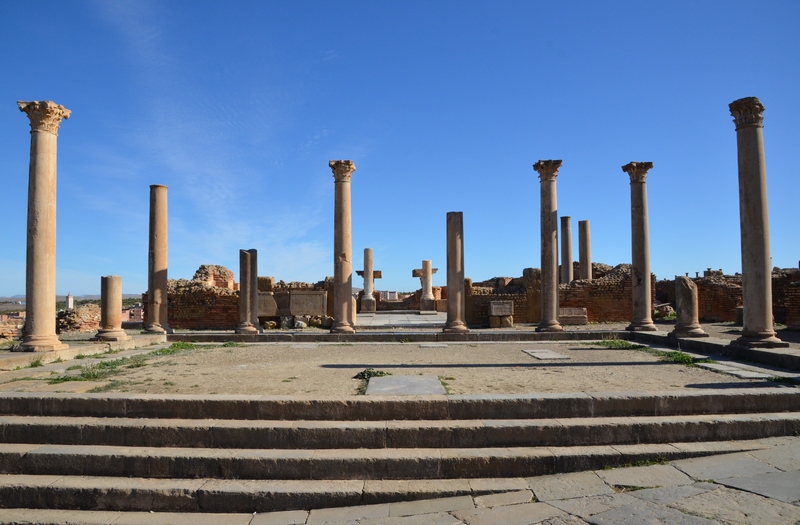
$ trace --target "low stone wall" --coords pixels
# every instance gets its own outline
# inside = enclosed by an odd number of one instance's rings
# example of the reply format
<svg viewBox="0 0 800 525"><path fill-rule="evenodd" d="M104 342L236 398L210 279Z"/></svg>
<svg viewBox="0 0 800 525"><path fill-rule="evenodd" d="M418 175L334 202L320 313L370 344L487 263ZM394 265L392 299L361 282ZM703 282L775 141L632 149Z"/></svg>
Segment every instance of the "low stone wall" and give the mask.
<svg viewBox="0 0 800 525"><path fill-rule="evenodd" d="M527 295L525 293L511 294L503 294L491 293L491 289L480 287L472 287L472 293L466 296L466 321L468 325L479 326L487 326L490 324L489 307L489 303L493 301L509 301L513 302L513 314L514 322L526 322L528 305Z"/></svg>
<svg viewBox="0 0 800 525"><path fill-rule="evenodd" d="M190 329L230 330L235 329L239 321L239 301L238 292L231 289L211 286L205 282L180 280L174 281L170 280L168 288L168 323L171 328ZM146 327L148 310L147 293L142 295L143 309L143 319Z"/></svg>
<svg viewBox="0 0 800 525"><path fill-rule="evenodd" d="M24 326L24 322L16 320L9 320L7 321L0 321L0 339L15 339L20 337L22 328Z"/></svg>
<svg viewBox="0 0 800 525"><path fill-rule="evenodd" d="M57 317L57 333L80 332L92 332L99 329L101 318L101 310L99 305L93 304L84 304L72 309L68 309L58 312Z"/></svg>
<svg viewBox="0 0 800 525"><path fill-rule="evenodd" d="M791 329L796 330L800 330L800 282L793 282L787 286L785 291L786 319L786 325Z"/></svg>

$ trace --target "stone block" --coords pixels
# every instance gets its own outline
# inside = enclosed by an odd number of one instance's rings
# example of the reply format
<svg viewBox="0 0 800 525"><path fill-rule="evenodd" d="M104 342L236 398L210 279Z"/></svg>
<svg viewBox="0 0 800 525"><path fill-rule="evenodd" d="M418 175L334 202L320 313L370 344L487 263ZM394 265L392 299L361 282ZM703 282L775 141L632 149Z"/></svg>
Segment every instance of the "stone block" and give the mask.
<svg viewBox="0 0 800 525"><path fill-rule="evenodd" d="M257 287L259 292L270 292L274 291L275 282L275 278L270 276L258 276L258 283Z"/></svg>
<svg viewBox="0 0 800 525"><path fill-rule="evenodd" d="M513 309L513 301L489 301L489 316L512 316L514 312Z"/></svg>
<svg viewBox="0 0 800 525"><path fill-rule="evenodd" d="M266 292L258 291L258 308L257 317L275 317L279 316L278 306L273 293L271 292ZM261 285L260 280L264 278L259 277L259 289Z"/></svg>
<svg viewBox="0 0 800 525"><path fill-rule="evenodd" d="M289 305L290 315L299 316L307 315L314 316L324 316L326 312L327 293L324 291L302 291L294 290L289 295Z"/></svg>
<svg viewBox="0 0 800 525"><path fill-rule="evenodd" d="M584 325L588 324L587 308L559 308L559 323L563 325Z"/></svg>
<svg viewBox="0 0 800 525"><path fill-rule="evenodd" d="M490 328L500 328L501 323L500 320L501 318L497 316L490 316L489 319L489 324Z"/></svg>
<svg viewBox="0 0 800 525"><path fill-rule="evenodd" d="M501 328L509 328L513 327L513 318L512 314L507 316L501 316L500 318L500 322Z"/></svg>

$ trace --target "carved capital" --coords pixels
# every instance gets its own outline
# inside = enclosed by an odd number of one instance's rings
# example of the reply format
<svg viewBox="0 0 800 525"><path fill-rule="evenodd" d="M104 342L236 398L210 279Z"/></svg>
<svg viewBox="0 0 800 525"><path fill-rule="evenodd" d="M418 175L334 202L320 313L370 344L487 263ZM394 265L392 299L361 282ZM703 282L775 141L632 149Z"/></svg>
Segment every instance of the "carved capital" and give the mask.
<svg viewBox="0 0 800 525"><path fill-rule="evenodd" d="M647 172L654 167L652 162L631 162L621 167L623 171L629 174L631 183L638 182L642 183L646 182Z"/></svg>
<svg viewBox="0 0 800 525"><path fill-rule="evenodd" d="M69 118L71 111L62 106L50 101L32 101L28 102L22 101L17 102L20 111L25 112L28 116L30 120L31 132L48 132L57 135L61 121Z"/></svg>
<svg viewBox="0 0 800 525"><path fill-rule="evenodd" d="M533 165L533 169L539 173L540 180L553 180L557 177L558 171L564 161L561 160L540 160Z"/></svg>
<svg viewBox="0 0 800 525"><path fill-rule="evenodd" d="M351 177L356 168L352 160L330 160L329 165L332 170L336 182L350 182Z"/></svg>
<svg viewBox="0 0 800 525"><path fill-rule="evenodd" d="M763 127L763 113L765 109L757 97L747 97L735 101L728 105L731 113L734 118L734 122L737 130L741 128L750 126Z"/></svg>

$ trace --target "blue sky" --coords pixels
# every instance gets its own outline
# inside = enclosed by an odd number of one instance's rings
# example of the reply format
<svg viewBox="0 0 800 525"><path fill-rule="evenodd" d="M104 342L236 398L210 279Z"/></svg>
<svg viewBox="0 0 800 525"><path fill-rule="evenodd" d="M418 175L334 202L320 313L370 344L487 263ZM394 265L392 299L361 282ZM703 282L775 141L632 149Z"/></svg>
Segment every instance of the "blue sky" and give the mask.
<svg viewBox="0 0 800 525"><path fill-rule="evenodd" d="M800 30L800 3L715 1L626 2L440 1L252 1L22 2L0 1L0 170L2 177L3 224L0 230L0 295L24 294L29 125L16 100L52 100L73 110L59 132L57 293L99 293L101 275L121 274L125 294L146 291L149 184L169 185L170 278L190 278L200 264L223 264L238 274L238 249L259 249L259 274L286 280L317 281L333 273L333 181L328 159L353 159L357 168L352 180L354 269L361 269L363 248L374 248L376 269L384 271L378 289L416 290L420 284L410 273L428 258L439 270L433 285L446 284L446 212L464 212L466 274L475 280L521 275L524 267L539 267L539 182L531 166L539 159L564 159L557 181L559 214L572 216L574 253L577 259L577 221L591 220L593 261L611 264L631 262L629 178L619 167L632 160L655 163L648 177L652 269L659 279L710 268L741 271L735 131L727 104L744 96L759 96L764 106L773 265L796 268L800 254L797 212L800 201Z"/></svg>

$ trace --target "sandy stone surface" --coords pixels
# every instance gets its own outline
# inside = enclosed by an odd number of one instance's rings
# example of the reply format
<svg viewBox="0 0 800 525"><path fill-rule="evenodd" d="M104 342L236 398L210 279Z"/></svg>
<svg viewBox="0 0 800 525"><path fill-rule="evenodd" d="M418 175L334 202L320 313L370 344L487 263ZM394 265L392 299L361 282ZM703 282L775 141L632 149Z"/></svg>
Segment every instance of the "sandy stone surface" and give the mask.
<svg viewBox="0 0 800 525"><path fill-rule="evenodd" d="M53 366L0 373L0 390L76 392L102 387L111 392L149 393L338 396L356 395L361 382L352 376L370 367L396 375L436 375L451 394L516 394L546 392L598 392L659 390L770 385L762 380L746 380L662 360L642 350L612 350L593 344L573 342L515 342L510 343L450 343L433 347L420 343L290 343L242 344L238 346L202 345L170 355L156 356L146 353L135 367L118 367L116 373L101 380L47 384L46 379L65 374L79 374L79 370L66 371L67 367L87 366L98 360L74 360L60 364L61 370L54 370ZM537 360L523 351L547 349L568 356L568 360ZM103 361L124 358L124 354L106 356Z"/></svg>

